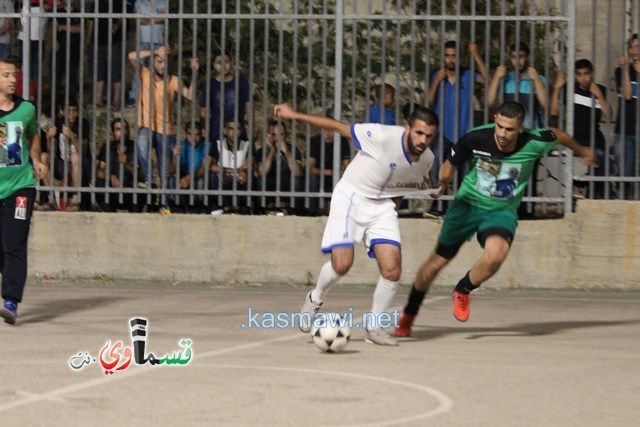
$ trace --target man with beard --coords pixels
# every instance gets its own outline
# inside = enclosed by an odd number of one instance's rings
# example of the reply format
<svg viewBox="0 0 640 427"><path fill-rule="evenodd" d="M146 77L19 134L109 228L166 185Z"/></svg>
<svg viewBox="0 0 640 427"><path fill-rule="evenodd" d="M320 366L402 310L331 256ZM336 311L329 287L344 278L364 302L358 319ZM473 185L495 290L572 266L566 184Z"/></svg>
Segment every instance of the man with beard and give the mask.
<svg viewBox="0 0 640 427"><path fill-rule="evenodd" d="M180 84L178 77L167 72L167 62L170 51L169 46L161 46L152 52L148 50L134 51L130 52L128 57L133 66L138 69L141 84L137 98L138 118L138 129L136 144L141 169L147 183L156 183L156 178L149 169L151 158L151 149L155 148L158 161L158 171L162 188L166 188L171 151L176 144L176 127L174 121L173 107L177 97ZM181 95L191 101L193 93L193 83L190 87L184 86ZM192 69L197 71L199 64L198 58L190 58L190 64Z"/></svg>
<svg viewBox="0 0 640 427"><path fill-rule="evenodd" d="M437 140L432 149L436 157L436 162L439 166L442 152L445 157L450 148L472 125L471 121L473 108L473 97L475 83L485 86L486 67L475 43L469 43L468 50L475 62L478 71L472 73L470 69L458 64L458 54L456 41L447 41L444 46L444 65L441 69L434 71L431 75L427 97L427 105L434 109L442 121L442 132L444 139L442 150L437 149L441 146Z"/></svg>
<svg viewBox="0 0 640 427"><path fill-rule="evenodd" d="M437 174L440 167L454 143L472 127L473 116L474 92L476 84L484 87L487 77L486 65L475 43L469 43L468 51L475 63L477 71L473 72L459 63L457 41L451 40L444 44L444 63L442 68L431 73L428 92L425 100L427 105L431 107L442 120L442 129L432 147L435 157L435 167L431 171L430 177L432 181L437 181ZM434 203L429 213L436 216L442 215L442 207ZM460 178L453 186L457 188Z"/></svg>
<svg viewBox="0 0 640 427"><path fill-rule="evenodd" d="M386 333L379 321L381 314L385 313L396 291L401 274L400 236L396 206L404 196L425 192L431 188L428 177L429 171L433 163L433 154L429 148L437 132L438 118L432 110L420 106L410 115L407 126L396 126L376 124L351 124L337 121L325 116L304 114L296 111L285 103L274 106L274 116L284 119L298 120L319 128L335 132L341 136L350 139L358 152L345 171L333 192L330 211L324 233L321 248L324 253L331 253L331 261L325 263L320 272L315 289L307 294L302 310L300 329L304 332L309 332L313 321L322 304L326 292L344 275L348 272L353 263L355 244L364 240L369 256L377 259L380 275L374 294L371 312L366 317L365 324L368 342L381 345L397 345L395 338Z"/></svg>
<svg viewBox="0 0 640 427"><path fill-rule="evenodd" d="M496 274L509 253L518 221L517 210L536 160L554 147L557 142L572 150L588 165L594 161L594 151L579 144L565 132L558 129L525 129L523 125L525 110L521 104L514 102L506 102L499 107L494 117L495 122L473 129L466 133L454 147L439 172L439 185L444 188L451 182L456 170L465 163L469 162L469 171L465 176L454 201L449 208L440 232L435 250L420 267L396 328L396 336L403 337L410 336L414 320L428 290L440 271L455 257L463 243L477 233L477 239L484 251L466 274L458 283L453 291L454 317L461 322L467 321L470 313L470 292ZM480 185L480 173L488 162L497 168L496 181L510 180L514 183L503 186L500 191L489 192L486 185ZM513 191L505 191L506 186Z"/></svg>

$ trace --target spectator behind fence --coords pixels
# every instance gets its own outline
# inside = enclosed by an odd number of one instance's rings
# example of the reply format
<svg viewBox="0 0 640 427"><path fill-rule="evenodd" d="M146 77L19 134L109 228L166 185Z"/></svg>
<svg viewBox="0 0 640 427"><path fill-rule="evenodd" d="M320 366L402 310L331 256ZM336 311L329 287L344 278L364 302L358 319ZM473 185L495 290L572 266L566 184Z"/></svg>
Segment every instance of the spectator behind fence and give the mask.
<svg viewBox="0 0 640 427"><path fill-rule="evenodd" d="M38 85L36 80L30 79L29 82L29 96L27 97L23 90L23 78L24 74L21 68L22 60L18 55L12 55L10 59L14 63L16 64L16 95L35 103L37 102L38 96ZM44 141L41 142L44 144Z"/></svg>
<svg viewBox="0 0 640 427"><path fill-rule="evenodd" d="M546 78L537 71L529 62L530 49L526 44L521 42L518 47L513 43L510 48L510 59L513 70L508 72L505 65L498 66L489 86L488 91L488 103L491 108L498 104L498 93L500 83L504 77L504 101L516 101L524 106L526 113L524 125L527 128L541 127L543 123L543 112L547 105L546 84Z"/></svg>
<svg viewBox="0 0 640 427"><path fill-rule="evenodd" d="M638 154L637 125L637 109L640 68L640 58L638 34L634 34L627 42L627 55L619 57L619 65L615 70L615 78L619 101L619 105L614 133L616 162L621 176L631 177L640 175L638 169ZM630 184L621 183L620 197L629 199L632 197Z"/></svg>
<svg viewBox="0 0 640 427"><path fill-rule="evenodd" d="M135 162L135 143L131 138L129 123L121 118L117 118L111 121L111 139L102 146L97 156L96 188L134 188L134 182L139 182L144 179L139 173L140 169ZM124 209L130 212L138 211L134 203L134 197L132 193L123 193L121 203L119 193L109 193L107 202L105 193L96 193L96 201L100 209L107 212L114 212L118 209Z"/></svg>
<svg viewBox="0 0 640 427"><path fill-rule="evenodd" d="M130 52L128 57L134 68L139 61L139 75L141 83L138 96L138 130L136 142L141 169L147 183L156 184L157 178L150 168L151 163L151 149L155 149L158 161L158 171L162 188L166 188L166 179L168 172L168 160L171 156L171 151L176 143L176 133L173 115L173 110L179 88L179 80L177 76L169 74L166 69L168 57L170 50L168 46L162 46L152 52L147 50ZM193 83L190 87L183 86L182 96L191 101L193 94ZM191 69L198 71L199 63L198 58L190 58Z"/></svg>
<svg viewBox="0 0 640 427"><path fill-rule="evenodd" d="M395 125L395 112L393 107L395 98L395 88L391 84L385 83L376 86L374 93L375 102L369 107L368 114L368 122L373 123L377 123L391 125Z"/></svg>
<svg viewBox="0 0 640 427"><path fill-rule="evenodd" d="M222 138L222 128L227 119L235 119L244 131L251 97L249 83L246 78L240 75L236 80L233 59L228 55L218 51L213 59L214 76L208 81L202 83L199 103L202 122L209 124L209 141L216 141Z"/></svg>
<svg viewBox="0 0 640 427"><path fill-rule="evenodd" d="M39 77L41 58L40 45L44 43L46 27L49 18L41 17L34 17L30 18L30 33L27 37L24 32L24 28L26 28L26 14L22 12L21 19L21 29L18 35L19 43L21 50L21 56L24 57L24 53L22 50L24 40L28 37L29 43L29 54L30 76L31 80L37 82ZM53 0L31 0L30 5L30 10L31 14L37 14L51 11ZM42 1L42 8L39 6ZM42 47L44 53L44 44Z"/></svg>
<svg viewBox="0 0 640 427"><path fill-rule="evenodd" d="M81 174L81 168L86 169L92 162L89 146L90 125L86 119L79 120L79 108L77 100L72 98L66 106L59 107L58 116L55 120L55 126L49 129L47 135L49 153L53 153L53 175L56 185L78 187L83 184L82 179L84 175L85 184L87 184L87 173ZM58 205L61 210L77 211L80 207L77 193L73 192L68 201L68 205L66 208L62 195L59 196ZM82 166L80 162L80 152L82 156ZM84 204L84 208L89 207Z"/></svg>
<svg viewBox="0 0 640 427"><path fill-rule="evenodd" d="M165 18L161 17L147 18L143 18L132 23L133 28L136 34L136 42L134 49L154 51L156 49L166 44L165 31ZM148 16L155 14L163 14L168 13L168 6L165 0L138 0L133 7L136 13ZM135 75L132 80L131 85L126 103L126 108L133 108L136 103L136 99L139 89L139 78ZM131 5L127 4L127 11L130 11Z"/></svg>
<svg viewBox="0 0 640 427"><path fill-rule="evenodd" d="M257 190L262 190L264 185L266 191L275 191L282 192L297 191L301 190L300 181L303 169L301 153L299 149L287 141L288 135L285 123L274 119L269 123L267 136L263 147L256 151L255 155L257 168L255 184ZM263 199L259 196L254 203L254 208L261 212L265 209L279 209L288 207L288 197L281 197L280 205L275 205L275 197L268 197L264 207L259 201ZM290 186L293 178L294 187Z"/></svg>
<svg viewBox="0 0 640 427"><path fill-rule="evenodd" d="M56 62L55 85L56 93L63 94L68 80L68 96L76 98L78 94L79 84L80 54L83 48L81 37L82 21L80 17L58 17L55 22L56 26L56 38L54 47ZM73 12L72 0L59 0L58 5L57 12L62 13Z"/></svg>
<svg viewBox="0 0 640 427"><path fill-rule="evenodd" d="M485 85L486 67L475 43L469 43L468 50L475 62L477 69L473 74L469 68L459 64L456 40L446 41L444 48L444 63L442 68L431 73L426 103L434 110L441 120L441 132L444 138L442 148L440 137L435 140L431 148L435 156L435 164L430 173L433 181L437 181L437 175L442 158L446 157L454 142L470 128L472 115L471 116L475 84Z"/></svg>
<svg viewBox="0 0 640 427"><path fill-rule="evenodd" d="M93 64L93 55L97 53L97 67L94 71L97 81L94 94L94 101L96 106L103 107L105 99L105 84L111 83L112 92L110 101L114 110L118 111L121 106L121 90L123 67L123 43L126 43L123 18L98 18L95 24L92 19L88 21L87 37L89 38L90 63ZM122 0L112 0L110 1L98 1L94 6L96 12L105 14L114 13L121 13L125 11ZM91 44L97 43L97 50Z"/></svg>
<svg viewBox="0 0 640 427"><path fill-rule="evenodd" d="M310 191L315 192L333 192L334 144L334 140L335 132L331 129L323 129L320 134L313 136L310 141L310 150L308 162L308 166L311 174L310 179ZM351 159L351 151L349 142L347 138L340 137L340 169L339 176L342 176ZM311 198L309 205L309 215L320 215L320 198ZM328 113L327 118L333 118Z"/></svg>
<svg viewBox="0 0 640 427"><path fill-rule="evenodd" d="M199 124L193 124L190 120L184 124L185 139L180 141L173 149L173 155L170 162L169 173L169 188L185 190L204 190L205 175L207 164L207 157L209 150L208 144L203 137ZM172 212L199 212L204 208L203 199L203 195L195 195L195 204L190 205L190 196L185 194L177 195L170 198L170 208Z"/></svg>
<svg viewBox="0 0 640 427"><path fill-rule="evenodd" d="M593 169L594 176L605 176L605 150L606 141L599 124L601 117L608 115L608 106L605 96L606 88L593 82L593 65L588 59L581 59L575 62L575 79L573 99L574 109L574 137L581 146L590 147L592 136L598 164ZM554 116L559 115L561 90L566 84L566 76L565 72L559 72L556 78L550 104L550 114ZM575 181L573 191L582 196L587 195L588 183L583 181ZM602 198L604 194L604 183L597 181L594 185L595 191L594 198ZM568 105L571 98L569 94L565 94ZM591 120L593 110L594 120Z"/></svg>
<svg viewBox="0 0 640 427"><path fill-rule="evenodd" d="M224 133L222 139L217 140L215 145L212 145L210 154L211 158L210 176L215 179L211 181L210 188L218 188L218 182L217 177L222 175L222 190L234 190L234 182L236 191L246 191L248 188L248 156L250 148L250 142L240 139L243 133L240 124L231 117L225 121ZM237 209L240 214L245 215L250 213L247 196L236 196L237 205L233 206L233 196L223 196L223 210L226 212L233 212Z"/></svg>
<svg viewBox="0 0 640 427"><path fill-rule="evenodd" d="M13 29L13 18L2 17L0 20L0 59L10 57L12 53L11 44L11 33ZM0 14L11 14L15 12L15 9L12 0L0 0Z"/></svg>
<svg viewBox="0 0 640 427"><path fill-rule="evenodd" d="M505 102L512 101L520 103L525 109L524 128L538 128L543 126L543 113L547 105L547 97L546 78L537 71L529 62L530 48L521 41L517 47L515 43L510 46L510 60L513 70L508 73L505 65L498 66L488 88L488 107L494 107L498 101L498 90L500 83L504 78L503 98ZM537 182L538 170L540 163L540 159L536 159L531 177L529 191L532 196L538 196ZM531 218L535 216L535 211L530 204L522 203L519 207L519 219Z"/></svg>

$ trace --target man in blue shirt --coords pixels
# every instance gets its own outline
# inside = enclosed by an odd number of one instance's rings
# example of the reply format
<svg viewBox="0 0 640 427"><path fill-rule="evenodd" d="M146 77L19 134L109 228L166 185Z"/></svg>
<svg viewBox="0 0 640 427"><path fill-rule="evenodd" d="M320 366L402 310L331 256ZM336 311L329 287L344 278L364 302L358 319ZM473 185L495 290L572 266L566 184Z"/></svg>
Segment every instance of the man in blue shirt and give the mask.
<svg viewBox="0 0 640 427"><path fill-rule="evenodd" d="M442 68L431 73L426 102L436 112L442 124L440 135L434 142L432 147L435 157L435 163L429 175L433 182L437 181L437 175L441 161L445 157L455 142L472 127L474 87L476 83L484 86L486 79L486 65L475 43L469 43L468 50L476 65L477 71L473 72L468 68L459 64L457 42L451 39L444 44L444 63Z"/></svg>
<svg viewBox="0 0 640 427"><path fill-rule="evenodd" d="M640 41L637 34L633 34L627 42L627 55L619 58L619 65L614 72L619 101L614 136L616 162L621 176L636 176L640 175L638 168L638 143L637 110L640 82ZM632 183L620 183L621 198L633 199L639 193L632 194L633 188Z"/></svg>
<svg viewBox="0 0 640 427"><path fill-rule="evenodd" d="M378 85L375 91L376 102L369 107L368 118L364 118L366 122L390 125L395 125L395 112L393 107L395 96L395 88L390 84L386 83L382 85Z"/></svg>
<svg viewBox="0 0 640 427"><path fill-rule="evenodd" d="M472 127L473 95L474 83L484 85L486 81L487 69L484 61L478 51L478 46L474 43L469 43L469 53L475 62L477 70L473 72L468 68L459 64L458 57L458 43L454 40L450 40L444 44L444 62L443 67L432 72L429 81L429 89L426 96L425 103L433 109L439 117L442 124L440 134L431 147L436 159L429 175L432 181L437 181L441 163L455 142ZM441 214L437 205L433 203L430 213L437 215Z"/></svg>
<svg viewBox="0 0 640 427"><path fill-rule="evenodd" d="M442 126L442 132L446 141L450 146L453 141L457 141L471 126L471 112L473 108L473 92L475 83L485 85L486 68L483 58L479 55L476 43L470 43L468 49L475 62L477 69L473 74L469 68L458 65L457 41L447 41L444 47L444 67L431 73L427 104L432 107L441 120Z"/></svg>
<svg viewBox="0 0 640 427"><path fill-rule="evenodd" d="M205 172L208 164L207 158L209 151L208 143L204 140L199 124L192 125L191 121L187 121L184 127L186 138L173 148L173 155L170 165L170 171L169 184L170 188L183 189L192 189L203 190ZM181 195L176 197L171 210L186 211L189 199L188 195ZM199 194L196 198L196 211L202 208L203 196Z"/></svg>

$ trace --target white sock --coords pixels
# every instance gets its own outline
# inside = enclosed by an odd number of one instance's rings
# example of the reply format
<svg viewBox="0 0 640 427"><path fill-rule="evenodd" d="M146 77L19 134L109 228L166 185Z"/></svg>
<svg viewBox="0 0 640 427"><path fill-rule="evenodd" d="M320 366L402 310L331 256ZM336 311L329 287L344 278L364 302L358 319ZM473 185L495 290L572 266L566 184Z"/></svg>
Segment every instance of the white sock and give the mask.
<svg viewBox="0 0 640 427"><path fill-rule="evenodd" d="M371 325L372 317L376 319L376 328L380 314L386 312L396 292L399 282L388 280L381 276L379 277L373 297L373 303L371 311L371 315L366 317L366 327L369 329Z"/></svg>
<svg viewBox="0 0 640 427"><path fill-rule="evenodd" d="M324 264L320 271L316 287L312 292L311 297L313 302L323 301L325 295L329 290L342 276L335 272L331 265L331 261Z"/></svg>

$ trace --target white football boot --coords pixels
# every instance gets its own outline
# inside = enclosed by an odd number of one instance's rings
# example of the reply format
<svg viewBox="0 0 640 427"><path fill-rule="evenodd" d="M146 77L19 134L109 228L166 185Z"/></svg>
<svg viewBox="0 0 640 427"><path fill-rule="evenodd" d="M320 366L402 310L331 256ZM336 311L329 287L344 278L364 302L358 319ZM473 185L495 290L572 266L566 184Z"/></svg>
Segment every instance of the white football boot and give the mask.
<svg viewBox="0 0 640 427"><path fill-rule="evenodd" d="M324 301L312 301L311 296L312 292L310 291L307 295L304 303L301 309L301 314L302 314L299 327L302 332L307 333L311 332L312 325L316 315L319 311Z"/></svg>

